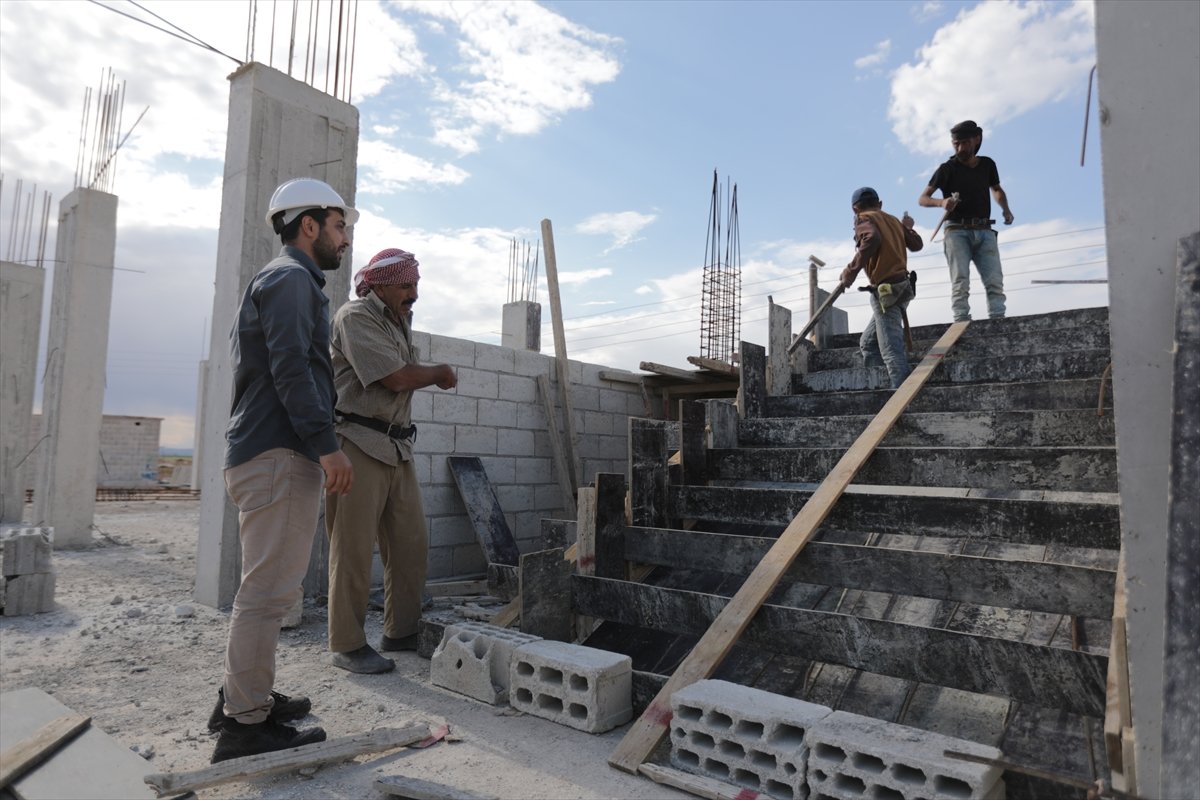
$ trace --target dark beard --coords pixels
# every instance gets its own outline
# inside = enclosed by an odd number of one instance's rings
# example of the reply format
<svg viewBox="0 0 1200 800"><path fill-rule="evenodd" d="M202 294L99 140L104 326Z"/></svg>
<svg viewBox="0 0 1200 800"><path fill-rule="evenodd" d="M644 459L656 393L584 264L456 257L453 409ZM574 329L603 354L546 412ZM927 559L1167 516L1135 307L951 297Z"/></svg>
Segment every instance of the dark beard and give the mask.
<svg viewBox="0 0 1200 800"><path fill-rule="evenodd" d="M326 234L323 231L313 245L314 260L319 268L324 271L335 271L341 267L341 258L338 249L332 245Z"/></svg>

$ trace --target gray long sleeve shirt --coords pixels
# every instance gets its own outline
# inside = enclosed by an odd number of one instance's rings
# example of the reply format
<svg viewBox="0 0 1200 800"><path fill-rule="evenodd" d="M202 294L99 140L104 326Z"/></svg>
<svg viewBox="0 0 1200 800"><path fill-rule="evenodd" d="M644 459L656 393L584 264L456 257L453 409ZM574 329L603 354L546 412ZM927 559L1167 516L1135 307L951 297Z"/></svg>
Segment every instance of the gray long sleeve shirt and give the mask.
<svg viewBox="0 0 1200 800"><path fill-rule="evenodd" d="M284 246L278 257L266 265L249 283L230 334L234 385L233 411L227 430L226 468L237 466L272 448L289 448L314 461L339 449L334 432L335 394L331 362L329 302L322 290L326 278L309 256L294 247Z"/></svg>

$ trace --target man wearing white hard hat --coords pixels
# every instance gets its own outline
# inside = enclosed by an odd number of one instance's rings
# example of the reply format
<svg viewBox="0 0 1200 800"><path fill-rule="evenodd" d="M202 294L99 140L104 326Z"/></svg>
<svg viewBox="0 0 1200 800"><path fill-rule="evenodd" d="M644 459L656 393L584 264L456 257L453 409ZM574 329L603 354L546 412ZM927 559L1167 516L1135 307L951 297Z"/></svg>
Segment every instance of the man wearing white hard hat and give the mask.
<svg viewBox="0 0 1200 800"><path fill-rule="evenodd" d="M267 222L283 242L279 255L254 276L243 297L231 334L234 399L229 423L224 477L229 495L238 508L243 573L230 620L223 686L209 725L220 732L211 762L285 749L325 740L322 728L298 730L282 723L305 716L312 706L308 699L273 692L276 650L283 617L300 597L319 515L322 489L338 495L349 492L353 479L353 466L339 447L334 430L335 395L330 354L330 316L323 272L338 269L350 244L348 229L359 217L326 182L303 177L280 184L271 199Z"/></svg>

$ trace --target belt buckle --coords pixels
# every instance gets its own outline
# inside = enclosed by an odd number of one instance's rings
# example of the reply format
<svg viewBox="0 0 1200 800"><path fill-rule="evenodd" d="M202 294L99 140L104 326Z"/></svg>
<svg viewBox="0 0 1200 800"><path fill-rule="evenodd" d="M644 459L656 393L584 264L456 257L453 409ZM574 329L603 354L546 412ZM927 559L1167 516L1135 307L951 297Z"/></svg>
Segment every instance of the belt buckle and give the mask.
<svg viewBox="0 0 1200 800"><path fill-rule="evenodd" d="M392 438L392 430L395 426L395 422L389 422L384 432L388 438Z"/></svg>

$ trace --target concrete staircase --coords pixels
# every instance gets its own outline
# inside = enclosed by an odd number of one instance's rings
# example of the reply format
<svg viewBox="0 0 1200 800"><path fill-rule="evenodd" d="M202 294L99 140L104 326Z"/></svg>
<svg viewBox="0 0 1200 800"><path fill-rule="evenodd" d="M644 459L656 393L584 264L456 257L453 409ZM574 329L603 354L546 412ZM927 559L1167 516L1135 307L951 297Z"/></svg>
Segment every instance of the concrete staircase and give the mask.
<svg viewBox="0 0 1200 800"><path fill-rule="evenodd" d="M1103 379L1109 360L1106 308L973 322L870 459L716 676L813 702L997 746L1012 761L1084 781L1105 773L1102 730L1109 631L1119 538L1113 422ZM622 532L626 561L661 565L646 587L577 578L572 591L581 612L608 620L588 643L629 653L649 692L671 673L720 606L719 596L730 596L842 455L891 395L885 370L862 368L855 336L840 336L809 356L807 374L795 376L791 395L765 397L763 349L743 346L743 417L720 400L685 404L679 433L680 467L668 470L665 423L631 421L631 526ZM1009 797L1076 796L1064 786L1011 771L1006 776ZM914 328L917 359L947 327L942 325Z"/></svg>

